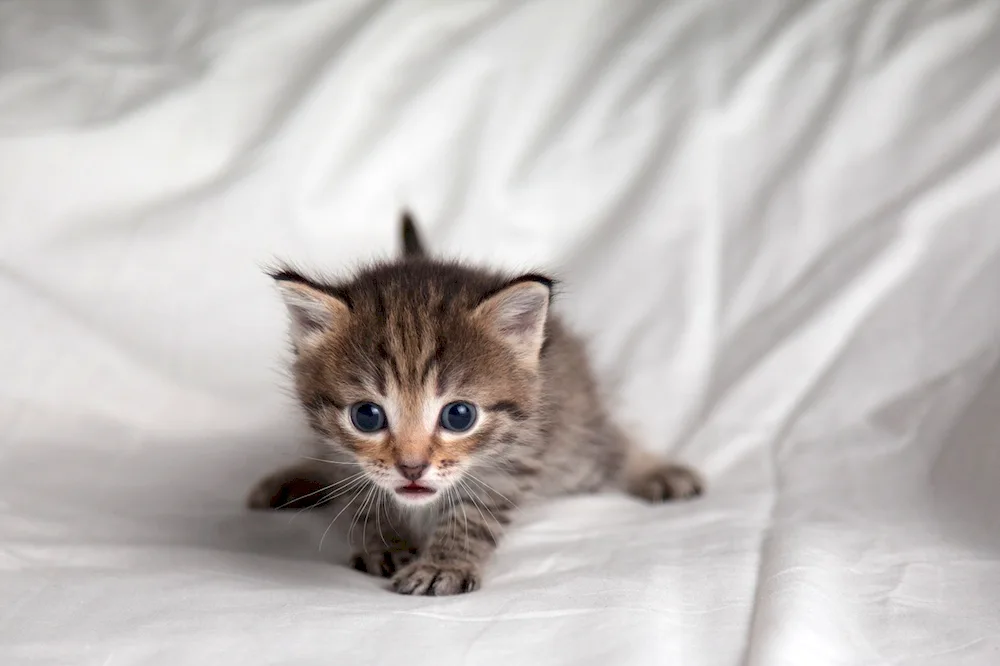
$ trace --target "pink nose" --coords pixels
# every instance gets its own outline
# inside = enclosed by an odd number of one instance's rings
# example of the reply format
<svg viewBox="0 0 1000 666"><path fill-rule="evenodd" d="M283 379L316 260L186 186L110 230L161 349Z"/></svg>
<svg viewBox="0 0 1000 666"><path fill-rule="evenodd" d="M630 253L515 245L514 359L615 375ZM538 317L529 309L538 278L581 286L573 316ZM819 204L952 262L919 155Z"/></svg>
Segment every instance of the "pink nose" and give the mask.
<svg viewBox="0 0 1000 666"><path fill-rule="evenodd" d="M417 481L424 474L425 470L429 467L429 463L421 463L417 464L397 464L397 468L404 478L410 481Z"/></svg>

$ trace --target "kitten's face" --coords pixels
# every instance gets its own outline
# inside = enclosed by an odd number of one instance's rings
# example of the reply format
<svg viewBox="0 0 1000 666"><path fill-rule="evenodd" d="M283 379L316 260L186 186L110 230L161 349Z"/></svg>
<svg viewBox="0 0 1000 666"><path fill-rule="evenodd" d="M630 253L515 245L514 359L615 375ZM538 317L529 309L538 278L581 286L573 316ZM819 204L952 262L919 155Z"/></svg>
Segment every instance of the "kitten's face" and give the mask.
<svg viewBox="0 0 1000 666"><path fill-rule="evenodd" d="M367 271L346 285L335 287L314 283L290 271L276 275L290 312L297 357L294 368L297 390L314 428L331 449L357 463L365 477L385 489L404 506L424 506L445 497L449 488L463 485L480 492L473 467L499 459L517 430L533 427L539 392L538 366L549 297L548 282L534 276L508 281L449 265L412 260Z"/></svg>

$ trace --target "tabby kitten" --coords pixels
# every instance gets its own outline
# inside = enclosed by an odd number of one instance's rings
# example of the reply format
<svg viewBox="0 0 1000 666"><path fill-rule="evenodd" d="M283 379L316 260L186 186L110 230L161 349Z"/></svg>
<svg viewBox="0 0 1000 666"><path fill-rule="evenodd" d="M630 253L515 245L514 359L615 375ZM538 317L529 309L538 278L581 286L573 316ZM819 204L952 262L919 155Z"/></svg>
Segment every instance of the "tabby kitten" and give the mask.
<svg viewBox="0 0 1000 666"><path fill-rule="evenodd" d="M538 274L510 276L427 257L412 221L403 215L404 258L362 270L351 280L333 283L318 281L288 268L273 273L290 315L296 391L316 435L317 461L282 470L262 480L249 497L253 509L329 504L352 518L353 567L391 580L392 589L402 594L445 595L469 592L480 587L483 569L519 505L542 498L616 488L653 502L699 495L703 483L692 469L662 460L632 444L605 412L581 343L549 311L553 281Z"/></svg>

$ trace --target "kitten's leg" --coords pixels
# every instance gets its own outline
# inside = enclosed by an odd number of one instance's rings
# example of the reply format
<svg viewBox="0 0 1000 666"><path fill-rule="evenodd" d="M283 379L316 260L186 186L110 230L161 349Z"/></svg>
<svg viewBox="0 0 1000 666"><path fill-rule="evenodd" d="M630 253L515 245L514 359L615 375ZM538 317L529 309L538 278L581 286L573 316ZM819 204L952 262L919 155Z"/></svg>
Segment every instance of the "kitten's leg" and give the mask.
<svg viewBox="0 0 1000 666"><path fill-rule="evenodd" d="M247 500L248 507L255 510L300 509L314 506L321 502L327 494L322 491L331 486L337 480L329 477L315 465L303 464L279 469L256 483L249 494Z"/></svg>
<svg viewBox="0 0 1000 666"><path fill-rule="evenodd" d="M414 560L419 554L414 540L399 528L401 521L384 502L391 499L374 495L370 506L349 531L349 538L354 549L350 564L356 570L389 579L399 570ZM375 489L376 493L383 493L382 489Z"/></svg>
<svg viewBox="0 0 1000 666"><path fill-rule="evenodd" d="M702 494L705 484L700 475L690 467L666 461L657 456L634 445L629 443L622 473L622 484L628 493L651 502L659 502L680 499L688 499Z"/></svg>
<svg viewBox="0 0 1000 666"><path fill-rule="evenodd" d="M385 543L372 544L353 555L350 563L353 568L361 572L385 578L390 578L398 571L415 560L419 554L419 550L408 541L391 535L385 537Z"/></svg>
<svg viewBox="0 0 1000 666"><path fill-rule="evenodd" d="M392 587L398 594L440 596L471 592L480 587L483 567L495 550L503 530L510 523L510 514L514 507L507 498L500 499L484 489L465 491L452 496L453 501L443 501L439 520L417 559L399 571L392 579Z"/></svg>

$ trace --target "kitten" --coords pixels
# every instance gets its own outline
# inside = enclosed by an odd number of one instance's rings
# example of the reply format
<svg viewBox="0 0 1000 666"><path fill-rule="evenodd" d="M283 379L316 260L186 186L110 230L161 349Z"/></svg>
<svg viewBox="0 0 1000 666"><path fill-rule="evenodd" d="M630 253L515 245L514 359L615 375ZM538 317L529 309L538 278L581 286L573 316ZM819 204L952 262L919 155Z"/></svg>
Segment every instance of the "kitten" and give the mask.
<svg viewBox="0 0 1000 666"><path fill-rule="evenodd" d="M404 215L402 225L404 258L362 270L351 281L323 283L286 268L273 273L290 315L296 391L317 439L318 461L279 471L260 482L249 497L252 508L277 508L328 503L351 516L355 569L391 579L391 587L401 594L444 595L469 592L480 587L484 567L519 505L547 497L617 488L654 503L699 495L704 484L694 470L662 460L632 444L604 410L582 345L549 310L553 281L537 273L511 276L428 258L411 218Z"/></svg>

